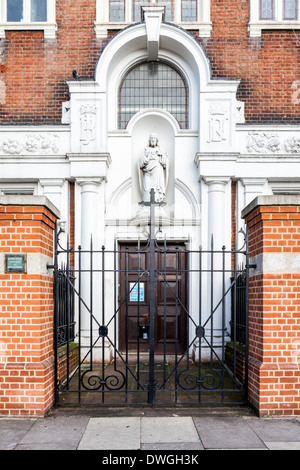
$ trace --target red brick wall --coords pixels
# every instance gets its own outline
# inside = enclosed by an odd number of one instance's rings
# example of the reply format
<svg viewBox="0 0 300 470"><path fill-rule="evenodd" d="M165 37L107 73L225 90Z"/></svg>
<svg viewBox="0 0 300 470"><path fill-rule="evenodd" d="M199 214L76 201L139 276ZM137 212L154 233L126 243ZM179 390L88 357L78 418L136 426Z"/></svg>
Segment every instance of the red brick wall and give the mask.
<svg viewBox="0 0 300 470"><path fill-rule="evenodd" d="M0 108L0 124L25 123L60 123L62 102L68 100L68 91L65 79L72 79L72 70L76 69L82 78L93 79L97 61L101 51L107 40L100 41L95 38L94 23L96 16L96 0L57 0L56 12L58 29L56 40L44 40L43 32L23 31L6 31L6 38L2 40L3 54L0 75L6 86L6 104ZM261 38L250 38L248 30L250 0L211 0L211 18L213 26L211 38L200 40L211 62L213 78L227 78L242 79L237 97L245 103L245 114L247 123L300 123L299 106L292 97L295 91L292 87L293 82L299 79L300 65L298 60L300 39L300 31L264 31ZM113 35L109 31L108 38Z"/></svg>
<svg viewBox="0 0 300 470"><path fill-rule="evenodd" d="M6 37L3 41L4 47L4 57L3 64L6 68L0 77L6 84L6 103L0 108L0 122L6 124L23 123L27 124L42 123L48 124L61 122L61 103L68 100L68 88L65 82L66 79L72 79L72 70L76 69L82 78L93 78L96 62L100 53L100 47L97 43L94 30L95 12L95 0L57 0L56 15L58 28L56 40L44 40L44 32L24 31L6 31Z"/></svg>
<svg viewBox="0 0 300 470"><path fill-rule="evenodd" d="M281 261L286 254L295 255L300 254L300 206L266 206L258 207L248 216L249 232L249 245L250 257L266 254L270 256L277 256L278 272L267 272L266 262L262 271L250 277L249 306L249 397L250 401L259 411L260 415L300 415L300 272L293 269L288 273L285 267L284 273L280 271Z"/></svg>
<svg viewBox="0 0 300 470"><path fill-rule="evenodd" d="M37 273L19 274L0 274L0 293L1 301L0 334L0 416L34 416L43 415L53 403L53 290L52 275ZM53 232L55 224L55 216L44 206L0 206L0 253L20 253L49 256L50 261L53 255Z"/></svg>
<svg viewBox="0 0 300 470"><path fill-rule="evenodd" d="M250 0L229 0L223 1L211 0L211 18L213 25L211 39L202 41L211 62L213 78L232 78L241 79L238 95L238 99L245 102L245 113L246 121L251 123L294 122L299 122L299 105L293 103L292 96L293 92L292 83L299 78L299 63L297 56L299 52L300 36L300 31L277 31L273 30L263 31L261 38L249 38L248 26L250 15Z"/></svg>

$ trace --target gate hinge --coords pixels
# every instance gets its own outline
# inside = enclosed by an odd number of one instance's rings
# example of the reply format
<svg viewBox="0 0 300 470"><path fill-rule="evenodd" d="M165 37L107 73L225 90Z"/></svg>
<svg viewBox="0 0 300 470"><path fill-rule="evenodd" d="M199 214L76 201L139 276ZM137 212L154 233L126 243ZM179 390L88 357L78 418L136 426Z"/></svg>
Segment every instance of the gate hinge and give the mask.
<svg viewBox="0 0 300 470"><path fill-rule="evenodd" d="M257 264L249 264L245 266L247 268L245 269L250 269L251 268L256 269L257 268Z"/></svg>
<svg viewBox="0 0 300 470"><path fill-rule="evenodd" d="M46 268L49 269L54 269L55 267L55 265L51 265L47 263Z"/></svg>

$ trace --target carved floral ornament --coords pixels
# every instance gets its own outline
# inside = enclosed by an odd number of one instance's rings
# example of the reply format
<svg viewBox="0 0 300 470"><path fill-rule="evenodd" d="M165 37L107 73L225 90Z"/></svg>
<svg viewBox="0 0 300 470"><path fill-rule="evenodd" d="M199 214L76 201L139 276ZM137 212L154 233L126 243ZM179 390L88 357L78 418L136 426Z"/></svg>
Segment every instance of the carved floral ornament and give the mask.
<svg viewBox="0 0 300 470"><path fill-rule="evenodd" d="M300 137L294 137L286 139L282 141L279 137L278 134L270 132L270 133L253 131L248 133L246 146L248 151L251 153L279 153L277 152L286 153L300 153Z"/></svg>
<svg viewBox="0 0 300 470"><path fill-rule="evenodd" d="M57 135L49 136L44 136L36 134L27 134L25 141L21 141L21 139L13 139L9 138L3 141L2 146L1 144L0 149L4 154L13 155L18 155L22 153L31 154L43 154L41 155L57 153L59 149L57 145L58 137Z"/></svg>

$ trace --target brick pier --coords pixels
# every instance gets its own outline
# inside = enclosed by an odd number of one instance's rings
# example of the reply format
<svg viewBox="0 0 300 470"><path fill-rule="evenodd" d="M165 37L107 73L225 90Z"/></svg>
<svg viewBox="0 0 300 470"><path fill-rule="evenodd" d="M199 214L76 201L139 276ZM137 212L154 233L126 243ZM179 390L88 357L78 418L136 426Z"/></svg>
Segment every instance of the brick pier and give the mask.
<svg viewBox="0 0 300 470"><path fill-rule="evenodd" d="M249 229L249 248L251 264L256 264L256 269L250 270L249 301L249 400L260 416L273 415L300 415L300 196L259 196L243 211L243 215L246 219Z"/></svg>
<svg viewBox="0 0 300 470"><path fill-rule="evenodd" d="M58 212L48 199L42 196L0 196L0 295L1 299L0 322L0 416L43 416L53 404L54 383L53 376L54 369L53 352L53 289L52 274L47 269L47 263L53 264L53 235ZM18 265L22 261L20 255L24 255L24 269ZM12 258L6 255L17 255Z"/></svg>

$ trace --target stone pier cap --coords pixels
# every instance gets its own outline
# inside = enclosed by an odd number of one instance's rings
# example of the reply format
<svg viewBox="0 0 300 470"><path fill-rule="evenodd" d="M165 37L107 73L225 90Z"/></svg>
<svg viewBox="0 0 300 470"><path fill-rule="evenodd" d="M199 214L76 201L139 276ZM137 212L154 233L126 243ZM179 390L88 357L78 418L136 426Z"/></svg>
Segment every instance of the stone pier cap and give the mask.
<svg viewBox="0 0 300 470"><path fill-rule="evenodd" d="M47 208L57 219L60 219L60 212L57 208L46 196L32 195L2 195L0 198L0 206L43 206Z"/></svg>
<svg viewBox="0 0 300 470"><path fill-rule="evenodd" d="M245 218L258 207L263 206L300 206L300 195L262 195L258 196L252 201L242 210L241 214L242 218Z"/></svg>

